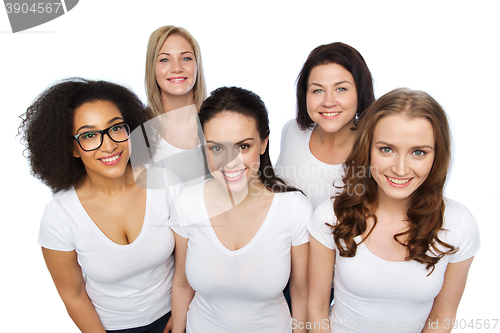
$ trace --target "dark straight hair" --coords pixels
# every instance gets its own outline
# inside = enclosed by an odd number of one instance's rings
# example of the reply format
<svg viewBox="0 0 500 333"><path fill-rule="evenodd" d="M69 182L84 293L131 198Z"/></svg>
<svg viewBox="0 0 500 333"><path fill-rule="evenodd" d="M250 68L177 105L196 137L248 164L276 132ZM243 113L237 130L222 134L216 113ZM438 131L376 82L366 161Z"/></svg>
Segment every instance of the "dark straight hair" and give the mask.
<svg viewBox="0 0 500 333"><path fill-rule="evenodd" d="M222 112L234 112L254 120L261 140L266 139L270 133L268 113L264 103L258 95L248 90L237 87L221 87L211 92L208 98L202 103L199 114L200 122L202 129L206 123ZM260 155L259 178L267 189L273 192L301 191L293 187L288 185L280 178L276 176L271 161L269 153L269 142L268 142L264 153ZM205 166L207 174L209 174L207 162L205 158ZM202 152L206 158L204 149L202 146ZM202 137L199 138L203 142Z"/></svg>
<svg viewBox="0 0 500 333"><path fill-rule="evenodd" d="M297 115L296 120L300 128L303 130L313 127L314 123L307 111L306 96L309 77L311 72L314 67L331 63L340 65L350 72L353 77L355 83L358 99L356 115L358 120L362 114L375 99L373 89L372 76L364 59L358 51L349 45L339 42L317 46L311 53L310 53L297 79L296 89L297 103Z"/></svg>

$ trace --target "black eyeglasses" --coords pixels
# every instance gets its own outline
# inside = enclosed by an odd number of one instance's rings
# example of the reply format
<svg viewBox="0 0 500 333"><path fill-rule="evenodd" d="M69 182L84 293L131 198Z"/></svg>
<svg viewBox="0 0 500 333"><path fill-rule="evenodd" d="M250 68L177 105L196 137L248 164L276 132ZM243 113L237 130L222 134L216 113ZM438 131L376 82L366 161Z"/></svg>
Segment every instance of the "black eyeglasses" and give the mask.
<svg viewBox="0 0 500 333"><path fill-rule="evenodd" d="M128 140L130 136L130 128L128 124L124 122L115 124L105 129L101 130L96 130L80 133L70 138L77 141L82 150L86 151L90 151L98 149L102 144L104 135L107 134L109 138L113 141L117 143L123 142Z"/></svg>

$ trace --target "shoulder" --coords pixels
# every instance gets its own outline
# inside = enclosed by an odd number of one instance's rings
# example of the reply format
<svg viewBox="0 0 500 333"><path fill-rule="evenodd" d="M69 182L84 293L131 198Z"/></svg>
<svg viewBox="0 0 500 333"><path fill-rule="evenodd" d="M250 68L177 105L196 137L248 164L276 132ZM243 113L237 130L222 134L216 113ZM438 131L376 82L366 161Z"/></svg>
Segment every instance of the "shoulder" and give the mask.
<svg viewBox="0 0 500 333"><path fill-rule="evenodd" d="M53 195L51 200L47 204L45 208L44 217L47 215L58 214L64 213L67 209L69 211L73 210L76 202L77 198L75 190L72 188L68 190L62 190L54 194Z"/></svg>
<svg viewBox="0 0 500 333"><path fill-rule="evenodd" d="M311 130L301 130L295 118L290 120L283 126L282 132L282 136L290 136L290 135L294 136L307 135L307 132Z"/></svg>
<svg viewBox="0 0 500 333"><path fill-rule="evenodd" d="M443 227L448 230L453 231L458 231L468 226L477 226L477 221L465 205L451 199L444 198L445 206L444 218L444 222Z"/></svg>
<svg viewBox="0 0 500 333"><path fill-rule="evenodd" d="M318 241L325 246L330 249L335 249L335 245L332 233L332 229L329 225L336 225L336 220L333 208L333 201L330 197L326 200L318 205L314 211L311 221L308 226L308 229L311 235Z"/></svg>
<svg viewBox="0 0 500 333"><path fill-rule="evenodd" d="M304 213L312 215L314 209L310 201L306 197L306 196L299 191L292 191L288 192L275 193L277 196L278 194L281 205L286 207L287 210L292 210L296 212Z"/></svg>
<svg viewBox="0 0 500 333"><path fill-rule="evenodd" d="M319 221L323 221L328 223L331 224L335 221L336 222L333 206L334 200L330 198L328 198L316 207L313 214L313 220Z"/></svg>
<svg viewBox="0 0 500 333"><path fill-rule="evenodd" d="M205 217L204 210L204 203L203 190L206 182L203 182L198 184L187 186L185 186L173 200L172 223L172 229L176 225L180 227L183 227L187 225L202 221Z"/></svg>
<svg viewBox="0 0 500 333"><path fill-rule="evenodd" d="M203 199L203 192L206 181L193 185L184 186L177 195L174 200L174 205L176 208L185 207L192 207L197 204L200 198Z"/></svg>
<svg viewBox="0 0 500 333"><path fill-rule="evenodd" d="M444 235L444 240L448 243L458 248L458 252L452 255L450 262L459 262L467 259L475 255L481 246L480 242L479 227L477 221L467 208L462 204L456 201L446 198L445 199L445 209L442 234Z"/></svg>

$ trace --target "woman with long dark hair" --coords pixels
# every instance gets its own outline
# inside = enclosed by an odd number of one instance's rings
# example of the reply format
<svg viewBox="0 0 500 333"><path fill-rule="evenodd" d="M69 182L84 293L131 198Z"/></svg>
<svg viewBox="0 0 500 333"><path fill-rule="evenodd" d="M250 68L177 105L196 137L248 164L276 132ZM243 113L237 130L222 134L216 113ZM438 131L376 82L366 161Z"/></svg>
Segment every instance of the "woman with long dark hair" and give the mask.
<svg viewBox="0 0 500 333"><path fill-rule="evenodd" d="M293 322L282 292L289 278L293 320L305 327L307 303L307 275L308 235L306 227L312 213L312 206L302 193L275 176L269 156L269 122L266 107L257 95L245 89L233 87L223 87L214 91L202 105L199 115L204 134L206 161L212 178L201 184L185 188L175 199L172 226L176 239L176 269L173 288L173 332L246 332L292 332ZM297 328L296 332L306 332Z"/></svg>
<svg viewBox="0 0 500 333"><path fill-rule="evenodd" d="M344 186L340 194L318 206L308 228L312 236L309 269L309 318L313 332L386 332L394 329L400 332L425 332L435 329L440 332L451 331L473 257L480 247L477 223L465 206L442 196L450 161L450 137L447 116L439 104L425 92L406 89L397 89L382 96L366 111L358 126L359 136L345 165ZM333 276L335 287L335 302L329 312L329 292Z"/></svg>

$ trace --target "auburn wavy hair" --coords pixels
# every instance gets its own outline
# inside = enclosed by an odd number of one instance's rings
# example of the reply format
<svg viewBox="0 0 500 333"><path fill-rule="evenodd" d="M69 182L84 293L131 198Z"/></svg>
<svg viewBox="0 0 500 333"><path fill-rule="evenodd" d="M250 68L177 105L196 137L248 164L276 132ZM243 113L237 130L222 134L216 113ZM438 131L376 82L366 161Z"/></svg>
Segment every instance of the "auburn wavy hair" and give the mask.
<svg viewBox="0 0 500 333"><path fill-rule="evenodd" d="M443 189L445 184L451 157L450 140L450 134L447 116L438 102L425 92L412 90L405 88L401 88L392 91L382 96L367 109L359 123L358 136L353 149L344 166L343 191L335 197L334 210L338 222L335 226L328 224L332 229L334 240L341 256L346 257L352 257L356 255L357 245L353 238L364 233L367 228L366 220L370 217L374 219L374 228L377 222L374 211L378 205L377 184L369 173L371 157L370 152L375 128L379 121L384 117L397 114L403 115L411 119L420 117L429 120L432 126L435 140L435 157L430 173L423 183L415 191L411 197L410 207L407 212L408 229L393 236L396 241L407 248L407 254L406 261L414 260L426 265L431 275L435 265L444 255L455 253L459 249L438 239L439 232L443 230L443 221L445 206L443 198ZM405 236L407 241L401 242L400 238Z"/></svg>

